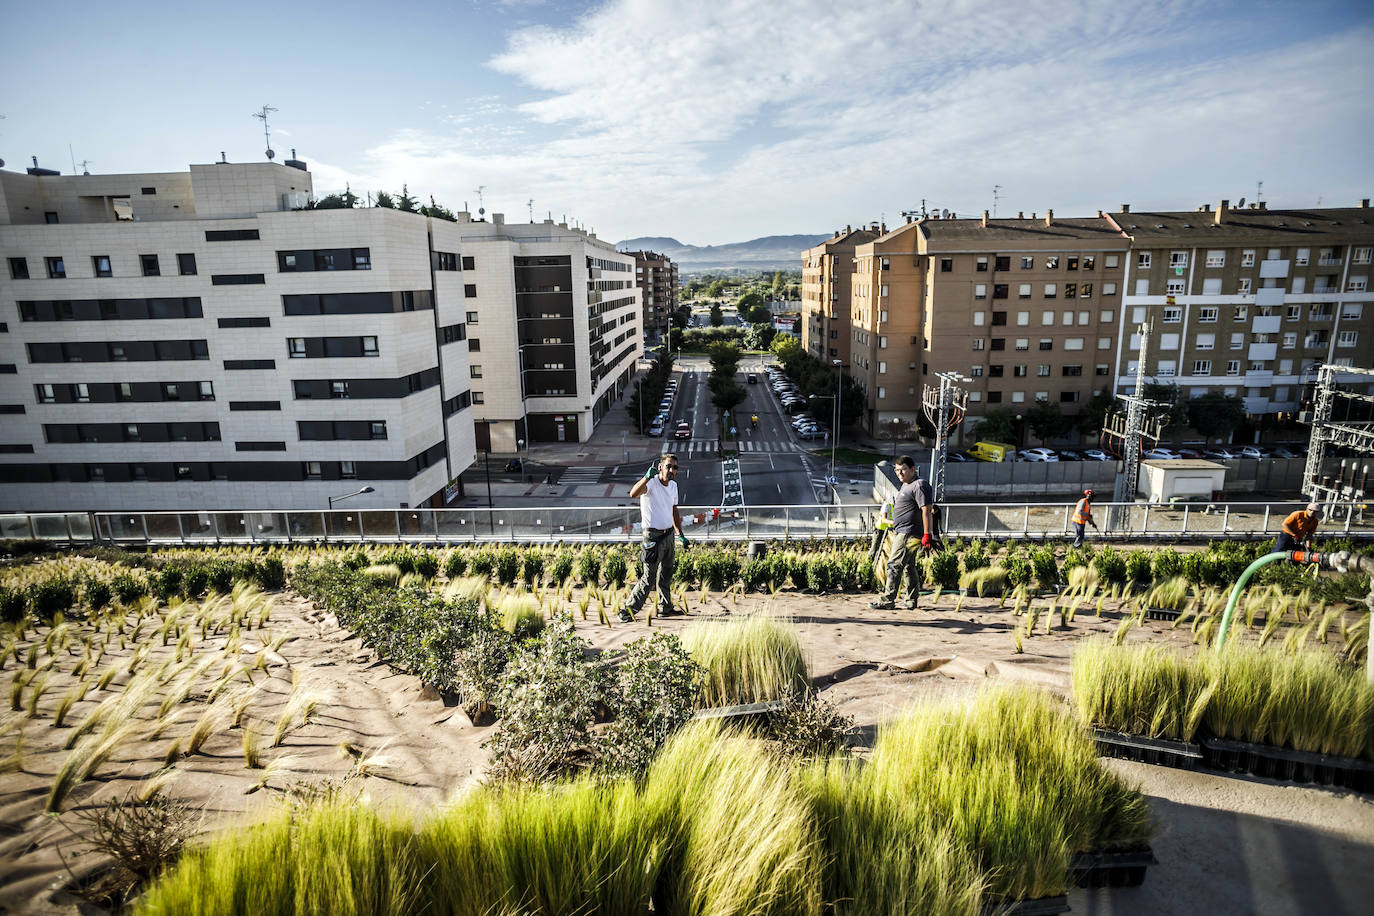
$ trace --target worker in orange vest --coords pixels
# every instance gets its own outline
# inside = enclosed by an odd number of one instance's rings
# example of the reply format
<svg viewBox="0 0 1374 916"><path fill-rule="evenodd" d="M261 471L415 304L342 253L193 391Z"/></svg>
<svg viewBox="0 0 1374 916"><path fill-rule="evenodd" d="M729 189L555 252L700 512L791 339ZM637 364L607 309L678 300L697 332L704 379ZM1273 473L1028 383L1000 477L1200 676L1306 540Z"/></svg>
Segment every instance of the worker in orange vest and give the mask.
<svg viewBox="0 0 1374 916"><path fill-rule="evenodd" d="M1074 532L1073 547L1082 547L1085 533L1085 525L1090 524L1100 534L1100 530L1092 516L1092 509L1091 505L1095 492L1091 489L1086 489L1083 496L1077 503L1071 520Z"/></svg>

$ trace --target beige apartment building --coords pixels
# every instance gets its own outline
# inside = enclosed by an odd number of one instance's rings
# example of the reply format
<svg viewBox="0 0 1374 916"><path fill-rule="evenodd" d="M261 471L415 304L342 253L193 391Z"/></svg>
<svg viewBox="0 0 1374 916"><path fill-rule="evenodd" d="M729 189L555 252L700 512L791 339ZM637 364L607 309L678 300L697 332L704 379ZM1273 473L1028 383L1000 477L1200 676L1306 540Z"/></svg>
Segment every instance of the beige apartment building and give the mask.
<svg viewBox="0 0 1374 916"><path fill-rule="evenodd" d="M845 364L850 363L850 319L851 283L854 267L855 248L876 238L881 234L879 225L875 224L857 229L847 226L843 232L837 230L831 239L803 252L801 295L801 342L807 353L826 361L838 359Z"/></svg>
<svg viewBox="0 0 1374 916"><path fill-rule="evenodd" d="M635 279L640 290L642 305L642 327L646 343L661 341L669 328L672 314L679 307L678 283L678 265L665 255L642 250L625 252L635 258Z"/></svg>
<svg viewBox="0 0 1374 916"><path fill-rule="evenodd" d="M1368 286L1374 242L1374 216L1367 198L1358 207L1271 211L1263 203L1235 209L1225 200L1190 211L1138 212L1125 205L1108 219L1132 240L1123 284L1124 302L1117 329L1116 390L1127 390L1132 381L1140 340L1135 330L1148 320L1151 327L1144 373L1149 380L1177 384L1184 396L1195 397L1215 390L1244 398L1247 413L1259 417L1284 415L1299 410L1302 387L1316 366L1326 363L1363 367L1374 366L1374 302ZM1340 381L1365 387L1368 379L1353 375Z"/></svg>
<svg viewBox="0 0 1374 916"><path fill-rule="evenodd" d="M1074 414L1098 391L1112 386L1124 264L1130 240L1105 217L1057 218L1052 213L1007 219L919 219L856 248L852 285L850 373L865 386L868 397L864 426L875 433L893 419L915 423L920 413L923 385L938 383L936 372L956 372L968 378L969 410L962 432L968 432L989 407L1023 408L1042 400L1061 405L1066 414Z"/></svg>

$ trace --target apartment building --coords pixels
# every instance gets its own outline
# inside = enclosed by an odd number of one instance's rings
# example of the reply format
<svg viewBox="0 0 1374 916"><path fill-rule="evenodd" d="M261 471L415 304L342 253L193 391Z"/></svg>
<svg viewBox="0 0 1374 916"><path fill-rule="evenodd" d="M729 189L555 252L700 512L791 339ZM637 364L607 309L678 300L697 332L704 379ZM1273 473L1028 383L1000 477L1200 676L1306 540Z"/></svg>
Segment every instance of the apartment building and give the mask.
<svg viewBox="0 0 1374 916"><path fill-rule="evenodd" d="M803 252L801 295L801 342L807 353L828 362L837 358L844 364L850 363L850 285L853 273L856 246L872 241L882 233L877 223L857 229L847 226L843 232L837 231L831 239Z"/></svg>
<svg viewBox="0 0 1374 916"><path fill-rule="evenodd" d="M184 173L67 176L0 172L0 413L0 506L11 510L324 509L329 497L374 488L346 504L357 509L437 506L475 454L466 333L460 226L390 209L305 210L313 185L303 162L193 165Z"/></svg>
<svg viewBox="0 0 1374 916"><path fill-rule="evenodd" d="M635 277L642 303L642 326L646 342L660 343L670 326L671 317L679 305L678 278L678 265L665 255L643 250L624 253L635 257Z"/></svg>
<svg viewBox="0 0 1374 916"><path fill-rule="evenodd" d="M1123 272L1130 240L1104 217L1060 218L1050 212L1006 219L944 219L929 217L908 223L856 248L852 284L850 373L867 389L866 427L875 433L893 419L915 423L920 414L923 385L938 383L936 373L955 372L972 380L961 385L969 391L968 432L990 406L1018 410L1041 400L1057 404L1069 415L1112 383Z"/></svg>
<svg viewBox="0 0 1374 916"><path fill-rule="evenodd" d="M1263 203L1233 208L1227 200L1192 211L1138 212L1125 205L1108 219L1130 238L1132 247L1123 283L1124 299L1117 329L1116 391L1130 390L1141 339L1135 330L1147 320L1152 325L1144 373L1150 380L1177 384L1186 397L1217 391L1244 398L1246 413L1260 417L1297 411L1301 388L1315 366L1325 363L1374 367L1374 296L1368 288L1374 242L1374 214L1365 198L1358 207L1271 211ZM1351 376L1347 381L1365 385L1366 378Z"/></svg>
<svg viewBox="0 0 1374 916"><path fill-rule="evenodd" d="M640 289L636 281L635 258L585 232L551 220L536 224L507 224L502 214L492 214L491 222L472 221L467 213L459 213L457 227L462 239L462 260L472 396L477 449L515 452L528 442L585 441L631 379L643 347Z"/></svg>

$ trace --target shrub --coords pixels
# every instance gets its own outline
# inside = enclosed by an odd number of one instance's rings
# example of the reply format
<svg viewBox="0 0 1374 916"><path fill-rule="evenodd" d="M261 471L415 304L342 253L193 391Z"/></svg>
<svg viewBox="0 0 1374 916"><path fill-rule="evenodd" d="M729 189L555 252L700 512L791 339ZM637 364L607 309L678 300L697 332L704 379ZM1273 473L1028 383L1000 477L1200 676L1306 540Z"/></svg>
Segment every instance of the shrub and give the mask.
<svg viewBox="0 0 1374 916"><path fill-rule="evenodd" d="M675 556L675 566L673 578L674 582L690 585L695 585L698 580L699 572L700 552L690 550L677 550Z"/></svg>
<svg viewBox="0 0 1374 916"><path fill-rule="evenodd" d="M1183 556L1168 547L1154 551L1152 558L1152 576L1154 580L1159 581L1170 579L1183 574Z"/></svg>
<svg viewBox="0 0 1374 916"><path fill-rule="evenodd" d="M489 548L480 548L471 556L470 571L472 575L490 579L496 565L496 552Z"/></svg>
<svg viewBox="0 0 1374 916"><path fill-rule="evenodd" d="M937 552L930 560L929 578L940 588L946 590L951 590L957 587L959 583L959 561L958 554L948 549Z"/></svg>
<svg viewBox="0 0 1374 916"><path fill-rule="evenodd" d="M29 604L35 615L46 621L50 621L56 614L68 611L76 604L77 598L76 582L66 577L51 577L30 587Z"/></svg>
<svg viewBox="0 0 1374 916"><path fill-rule="evenodd" d="M414 560L414 572L426 579L434 578L438 574L439 562L432 552L425 550L421 550L416 553Z"/></svg>
<svg viewBox="0 0 1374 916"><path fill-rule="evenodd" d="M836 587L846 592L867 591L867 582L862 571L862 564L866 559L866 555L861 555L858 551L850 549L838 555L839 577Z"/></svg>
<svg viewBox="0 0 1374 916"><path fill-rule="evenodd" d="M468 562L466 554L460 550L454 550L446 557L443 567L446 579L453 580L462 577L467 570Z"/></svg>
<svg viewBox="0 0 1374 916"><path fill-rule="evenodd" d="M502 547L496 554L494 570L497 581L502 585L509 586L514 584L521 571L522 565L521 549L514 547Z"/></svg>
<svg viewBox="0 0 1374 916"><path fill-rule="evenodd" d="M257 564L253 581L262 589L268 591L279 590L285 587L286 582L285 569L282 560L276 556L267 556Z"/></svg>
<svg viewBox="0 0 1374 916"><path fill-rule="evenodd" d="M118 600L124 604L130 604L147 593L147 585L143 579L128 573L120 573L112 578L111 585Z"/></svg>
<svg viewBox="0 0 1374 916"><path fill-rule="evenodd" d="M767 734L775 743L777 752L785 758L820 758L840 753L847 747L850 736L854 733L854 718L840 714L834 705L811 689L801 690L793 689L784 694L782 708L775 711L769 716Z"/></svg>
<svg viewBox="0 0 1374 916"><path fill-rule="evenodd" d="M578 557L576 567L578 577L584 586L597 586L600 582L601 560L600 552L595 547L587 547L582 549Z"/></svg>
<svg viewBox="0 0 1374 916"><path fill-rule="evenodd" d="M542 584L545 559L543 551L536 548L525 548L523 552L521 573L523 581L527 587L532 587L537 584Z"/></svg>
<svg viewBox="0 0 1374 916"><path fill-rule="evenodd" d="M1030 560L1020 555L1013 554L1008 556L1004 562L1008 581L1014 588L1029 585L1032 577L1033 568Z"/></svg>
<svg viewBox="0 0 1374 916"><path fill-rule="evenodd" d="M351 570L358 570L371 565L371 560L365 550L359 548L347 554L342 561L342 565Z"/></svg>
<svg viewBox="0 0 1374 916"><path fill-rule="evenodd" d="M765 588L770 579L769 572L769 567L765 559L752 559L744 562L741 567L740 578L747 591L757 591Z"/></svg>
<svg viewBox="0 0 1374 916"><path fill-rule="evenodd" d="M403 575L415 572L415 556L411 551L401 548L390 548L382 553L377 562L381 565L395 565Z"/></svg>
<svg viewBox="0 0 1374 916"><path fill-rule="evenodd" d="M182 570L174 565L169 565L154 573L152 580L152 589L159 599L166 601L182 593Z"/></svg>
<svg viewBox="0 0 1374 916"><path fill-rule="evenodd" d="M626 645L626 656L614 673L614 688L606 692L614 719L599 746L604 765L613 771L639 776L646 770L654 757L675 731L687 723L695 712L695 699L705 670L688 653L676 635L660 631L648 637L636 640Z"/></svg>
<svg viewBox="0 0 1374 916"><path fill-rule="evenodd" d="M829 553L819 553L810 557L807 566L807 585L813 592L822 593L834 590L842 585L842 571L838 562Z"/></svg>
<svg viewBox="0 0 1374 916"><path fill-rule="evenodd" d="M1060 572L1058 562L1053 549L1047 546L1040 546L1031 551L1030 558L1034 578L1039 587L1043 589L1052 588L1060 581Z"/></svg>
<svg viewBox="0 0 1374 916"><path fill-rule="evenodd" d="M109 605L113 595L111 586L102 580L94 578L87 578L84 583L82 589L82 599L87 606L93 610L99 610Z"/></svg>
<svg viewBox="0 0 1374 916"><path fill-rule="evenodd" d="M502 628L519 640L537 636L545 627L543 612L535 598L528 594L509 594L503 598L500 605L501 611Z"/></svg>
<svg viewBox="0 0 1374 916"><path fill-rule="evenodd" d="M612 548L606 556L602 571L607 583L614 586L619 587L624 584L628 575L628 564L624 554L619 548Z"/></svg>
<svg viewBox="0 0 1374 916"><path fill-rule="evenodd" d="M969 572L986 567L990 564L990 559L981 540L975 540L968 549L962 553L961 558L963 570Z"/></svg>
<svg viewBox="0 0 1374 916"><path fill-rule="evenodd" d="M0 585L0 621L8 623L16 623L23 619L28 607L28 599L23 591L10 588Z"/></svg>
<svg viewBox="0 0 1374 916"><path fill-rule="evenodd" d="M183 573L182 586L183 594L192 598L197 598L205 594L210 580L209 574L203 565L196 564L187 567Z"/></svg>
<svg viewBox="0 0 1374 916"><path fill-rule="evenodd" d="M1195 586L1201 587L1207 584L1212 574L1210 560L1206 552L1202 551L1194 551L1182 557L1182 575Z"/></svg>
<svg viewBox="0 0 1374 916"><path fill-rule="evenodd" d="M1128 562L1113 546L1104 546L1093 559L1093 565L1097 572L1099 579L1107 583L1122 584L1128 581Z"/></svg>
<svg viewBox="0 0 1374 916"><path fill-rule="evenodd" d="M111 798L103 806L81 811L77 816L89 826L87 834L94 851L112 857L116 864L116 872L105 877L100 884L102 899L116 906L127 899L135 888L171 867L180 856L184 845L197 833L197 820L191 806L155 793L145 801L129 796L122 800Z"/></svg>
<svg viewBox="0 0 1374 916"><path fill-rule="evenodd" d="M562 585L567 582L573 573L575 565L575 558L573 552L565 547L556 552L550 565L549 580L552 585Z"/></svg>
<svg viewBox="0 0 1374 916"><path fill-rule="evenodd" d="M1152 565L1149 551L1137 549L1130 552L1126 560L1126 571L1127 581L1139 583L1149 581L1152 577Z"/></svg>
<svg viewBox="0 0 1374 916"><path fill-rule="evenodd" d="M700 696L701 705L710 707L746 704L781 698L789 688L804 689L810 686L806 663L795 629L773 618L756 615L747 615L720 621L705 621L685 633L683 642L692 657L706 669Z"/></svg>
<svg viewBox="0 0 1374 916"><path fill-rule="evenodd" d="M220 594L229 594L232 590L235 579L235 567L233 563L222 560L216 560L206 567L209 588Z"/></svg>

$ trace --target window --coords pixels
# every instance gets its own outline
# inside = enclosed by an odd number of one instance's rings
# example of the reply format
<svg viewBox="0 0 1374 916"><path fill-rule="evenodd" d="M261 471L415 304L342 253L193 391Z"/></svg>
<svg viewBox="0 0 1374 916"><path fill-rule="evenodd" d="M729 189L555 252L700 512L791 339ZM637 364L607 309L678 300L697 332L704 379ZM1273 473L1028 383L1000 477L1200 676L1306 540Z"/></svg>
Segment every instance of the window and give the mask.
<svg viewBox="0 0 1374 916"><path fill-rule="evenodd" d="M1344 319L1357 320L1362 318L1362 303L1347 303L1342 306L1341 316L1343 321Z"/></svg>
<svg viewBox="0 0 1374 916"><path fill-rule="evenodd" d="M1169 265L1171 269L1186 268L1188 265L1188 251L1171 251Z"/></svg>
<svg viewBox="0 0 1374 916"><path fill-rule="evenodd" d="M981 256L976 258L976 272L986 272L988 269L988 258L984 256Z"/></svg>
<svg viewBox="0 0 1374 916"><path fill-rule="evenodd" d="M213 382L209 381L202 381L198 383L198 396L200 401L213 401L215 398L213 387Z"/></svg>
<svg viewBox="0 0 1374 916"><path fill-rule="evenodd" d="M1096 364L1095 369L1095 375L1104 377L1109 375L1109 364Z"/></svg>
<svg viewBox="0 0 1374 916"><path fill-rule="evenodd" d="M1164 309L1162 319L1164 323L1179 323L1182 319L1182 307L1169 306Z"/></svg>
<svg viewBox="0 0 1374 916"><path fill-rule="evenodd" d="M978 378L983 376L983 366L971 366L971 377Z"/></svg>
<svg viewBox="0 0 1374 916"><path fill-rule="evenodd" d="M1062 314L1062 325L1068 327L1073 325L1074 321L1074 311L1064 311Z"/></svg>
<svg viewBox="0 0 1374 916"><path fill-rule="evenodd" d="M1100 313L1100 322L1109 324L1114 321L1114 310L1102 310Z"/></svg>
<svg viewBox="0 0 1374 916"><path fill-rule="evenodd" d="M476 338L470 338L468 341L469 346L468 348L470 352L481 352L481 346L480 339Z"/></svg>
<svg viewBox="0 0 1374 916"><path fill-rule="evenodd" d="M1061 372L1063 377L1081 377L1083 373L1081 365L1066 365L1062 367Z"/></svg>
<svg viewBox="0 0 1374 916"><path fill-rule="evenodd" d="M473 404L485 404L485 399L484 392L475 390L471 392L471 399Z"/></svg>
<svg viewBox="0 0 1374 916"><path fill-rule="evenodd" d="M1250 267L1254 266L1256 253L1254 249L1242 250L1240 266L1245 267Z"/></svg>
<svg viewBox="0 0 1374 916"><path fill-rule="evenodd" d="M1046 310L1042 312L1042 326L1047 326L1045 327L1053 326L1055 322L1055 312Z"/></svg>
<svg viewBox="0 0 1374 916"><path fill-rule="evenodd" d="M888 344L887 343L887 336L880 336L879 341L879 348L886 348Z"/></svg>
<svg viewBox="0 0 1374 916"><path fill-rule="evenodd" d="M887 365L886 361L879 361L878 366L878 372L881 374L885 374L887 371Z"/></svg>
<svg viewBox="0 0 1374 916"><path fill-rule="evenodd" d="M1004 311L994 311L992 314L992 326L1005 326L1007 323L1007 313Z"/></svg>
<svg viewBox="0 0 1374 916"><path fill-rule="evenodd" d="M1077 271L1079 268L1079 258L1076 256L1070 256L1066 258L1066 270L1071 271Z"/></svg>
<svg viewBox="0 0 1374 916"><path fill-rule="evenodd" d="M1039 340L1039 350L1044 351L1049 351L1053 350L1053 339L1043 338Z"/></svg>
<svg viewBox="0 0 1374 916"><path fill-rule="evenodd" d="M177 256L179 274L184 276L197 274L196 258L194 253L179 253Z"/></svg>
<svg viewBox="0 0 1374 916"><path fill-rule="evenodd" d="M973 326L978 327L984 326L985 323L986 313L982 311L976 311L972 313L972 322Z"/></svg>
<svg viewBox="0 0 1374 916"><path fill-rule="evenodd" d="M330 381L330 399L347 399L349 396L349 384L347 380Z"/></svg>
<svg viewBox="0 0 1374 916"><path fill-rule="evenodd" d="M467 298L473 298L477 296L477 289L475 284L464 284L464 296Z"/></svg>
<svg viewBox="0 0 1374 916"><path fill-rule="evenodd" d="M1057 284L1051 283L1046 283L1044 286L1043 297L1046 299L1054 299L1057 295Z"/></svg>
<svg viewBox="0 0 1374 916"><path fill-rule="evenodd" d="M940 263L940 268L941 272L952 272L953 266L953 258L941 258Z"/></svg>
<svg viewBox="0 0 1374 916"><path fill-rule="evenodd" d="M979 338L974 338L972 342L972 349L976 351L981 351L985 349L986 340Z"/></svg>
<svg viewBox="0 0 1374 916"><path fill-rule="evenodd" d="M994 284L993 293L993 299L1007 299L1008 297L1009 288L1008 284Z"/></svg>
<svg viewBox="0 0 1374 916"><path fill-rule="evenodd" d="M1196 335L1194 349L1200 351L1209 351L1213 349L1215 344L1215 334L1210 333L1200 334Z"/></svg>
<svg viewBox="0 0 1374 916"><path fill-rule="evenodd" d="M1301 315L1301 305L1288 305L1286 309L1286 320L1298 320Z"/></svg>
<svg viewBox="0 0 1374 916"><path fill-rule="evenodd" d="M306 355L306 346L304 338L291 338L287 339L288 347L289 358L304 358Z"/></svg>
<svg viewBox="0 0 1374 916"><path fill-rule="evenodd" d="M1013 377L1026 377L1028 367L1025 365L1015 365L1013 368Z"/></svg>
<svg viewBox="0 0 1374 916"><path fill-rule="evenodd" d="M1093 291L1093 283L1084 283L1080 285L1079 297L1083 299L1088 299L1092 297Z"/></svg>
<svg viewBox="0 0 1374 916"><path fill-rule="evenodd" d="M1232 321L1243 321L1247 320L1248 314L1248 306L1244 305L1239 305L1234 308Z"/></svg>
<svg viewBox="0 0 1374 916"><path fill-rule="evenodd" d="M1016 322L1018 326L1028 326L1030 322L1030 315L1029 311L1017 311L1017 320Z"/></svg>
<svg viewBox="0 0 1374 916"><path fill-rule="evenodd" d="M1051 367L1047 364L1037 364L1037 377L1048 377L1050 374Z"/></svg>
<svg viewBox="0 0 1374 916"><path fill-rule="evenodd" d="M143 276L160 276L160 270L158 258L157 254L139 254L140 262Z"/></svg>
<svg viewBox="0 0 1374 916"><path fill-rule="evenodd" d="M1045 259L1045 269L1053 270L1058 268L1058 264L1059 260L1058 256L1047 256Z"/></svg>
<svg viewBox="0 0 1374 916"><path fill-rule="evenodd" d="M322 462L309 461L304 463L304 470L306 479L320 479L322 476Z"/></svg>
<svg viewBox="0 0 1374 916"><path fill-rule="evenodd" d="M1002 391L988 391L988 403L996 404L1002 402Z"/></svg>
<svg viewBox="0 0 1374 916"><path fill-rule="evenodd" d="M370 248L355 248L350 250L355 270L370 270Z"/></svg>
<svg viewBox="0 0 1374 916"><path fill-rule="evenodd" d="M1293 278L1292 285L1291 294L1296 295L1304 294L1305 290L1306 278L1299 276ZM1266 279L1266 286L1272 286L1274 281Z"/></svg>
<svg viewBox="0 0 1374 916"><path fill-rule="evenodd" d="M1297 332L1285 332L1282 336L1282 347L1285 349L1292 349L1296 347L1297 341Z"/></svg>
<svg viewBox="0 0 1374 916"><path fill-rule="evenodd" d="M1209 268L1219 268L1224 266L1225 262L1225 250L1208 250L1206 258L1205 266Z"/></svg>
<svg viewBox="0 0 1374 916"><path fill-rule="evenodd" d="M1230 349L1235 350L1244 349L1244 333L1232 333L1230 340Z"/></svg>
<svg viewBox="0 0 1374 916"><path fill-rule="evenodd" d="M40 403L54 403L56 399L54 385L50 384L39 384L35 386L37 400Z"/></svg>
<svg viewBox="0 0 1374 916"><path fill-rule="evenodd" d="M92 257L93 274L97 277L112 277L111 261L109 255L97 255Z"/></svg>
<svg viewBox="0 0 1374 916"><path fill-rule="evenodd" d="M376 336L365 336L361 338L362 346L362 355L365 357L374 357L379 356L378 344Z"/></svg>
<svg viewBox="0 0 1374 916"><path fill-rule="evenodd" d="M1166 287L1166 295L1181 295L1185 293L1186 289L1186 280L1179 278L1172 278L1167 280Z"/></svg>
<svg viewBox="0 0 1374 916"><path fill-rule="evenodd" d="M1029 283L1021 283L1018 288L1018 297L1021 299L1027 299L1031 298L1031 293L1032 285Z"/></svg>
<svg viewBox="0 0 1374 916"><path fill-rule="evenodd" d="M1075 403L1079 401L1080 397L1080 392L1073 390L1071 391L1061 391L1060 396L1060 403Z"/></svg>
<svg viewBox="0 0 1374 916"><path fill-rule="evenodd" d="M25 280L30 278L26 257L12 257L8 259L9 269L12 279L19 280Z"/></svg>
<svg viewBox="0 0 1374 916"><path fill-rule="evenodd" d="M993 338L991 341L991 349L994 351L1001 351L1005 349L1005 338Z"/></svg>
<svg viewBox="0 0 1374 916"><path fill-rule="evenodd" d="M879 386L877 390L877 397L880 399L885 399L886 395L885 388L884 386Z"/></svg>
<svg viewBox="0 0 1374 916"><path fill-rule="evenodd" d="M477 311L468 311L466 314L466 322L469 324L475 324L479 323L479 317Z"/></svg>
<svg viewBox="0 0 1374 916"><path fill-rule="evenodd" d="M434 253L435 269L441 271L454 271L458 270L459 256L455 253L436 251Z"/></svg>
<svg viewBox="0 0 1374 916"><path fill-rule="evenodd" d="M1064 297L1067 299L1075 298L1078 292L1078 285L1075 283L1066 283L1064 286Z"/></svg>
<svg viewBox="0 0 1374 916"><path fill-rule="evenodd" d="M1137 257L1137 267L1141 269L1147 269L1151 267L1152 257L1152 252L1140 252Z"/></svg>
<svg viewBox="0 0 1374 916"><path fill-rule="evenodd" d="M1097 349L1101 351L1111 349L1111 338L1107 337L1098 338Z"/></svg>
<svg viewBox="0 0 1374 916"><path fill-rule="evenodd" d="M1212 364L1210 360L1195 360L1193 364L1192 375L1197 376L1210 376Z"/></svg>
<svg viewBox="0 0 1374 916"><path fill-rule="evenodd" d="M1351 276L1348 280L1346 292L1364 292L1367 290L1368 280L1367 276Z"/></svg>
<svg viewBox="0 0 1374 916"><path fill-rule="evenodd" d="M999 378L1004 376L1004 366L999 364L994 365L989 365L988 372L989 377Z"/></svg>
<svg viewBox="0 0 1374 916"><path fill-rule="evenodd" d="M1202 291L1203 295L1210 296L1222 295L1222 278L1218 277L1213 278L1204 278Z"/></svg>
<svg viewBox="0 0 1374 916"><path fill-rule="evenodd" d="M1159 360L1156 375L1158 377L1172 377L1176 375L1176 361L1172 360Z"/></svg>
<svg viewBox="0 0 1374 916"><path fill-rule="evenodd" d="M1027 351L1029 348L1029 342L1027 338L1019 338L1015 340L1015 349L1019 351Z"/></svg>
<svg viewBox="0 0 1374 916"><path fill-rule="evenodd" d="M57 212L53 211L45 211L45 224L59 224L59 216Z"/></svg>
<svg viewBox="0 0 1374 916"><path fill-rule="evenodd" d="M1198 313L1198 321L1201 323L1213 323L1217 322L1219 315L1219 309L1216 307L1201 307Z"/></svg>
<svg viewBox="0 0 1374 916"><path fill-rule="evenodd" d="M1338 337L1337 342L1337 346L1343 348L1356 346L1359 332L1351 330L1352 331L1340 331Z"/></svg>
<svg viewBox="0 0 1374 916"><path fill-rule="evenodd" d="M1084 349L1085 338L1066 338L1064 341L1064 349L1067 351L1080 351Z"/></svg>
<svg viewBox="0 0 1374 916"><path fill-rule="evenodd" d="M1033 269L1034 261L1033 257L1022 256L1020 260L1020 266L1022 270Z"/></svg>
<svg viewBox="0 0 1374 916"><path fill-rule="evenodd" d="M1159 349L1163 350L1178 350L1180 343L1180 334L1176 333L1165 333L1160 335Z"/></svg>
<svg viewBox="0 0 1374 916"><path fill-rule="evenodd" d="M1310 248L1298 248L1295 253L1295 266L1305 266L1309 264L1310 258Z"/></svg>
<svg viewBox="0 0 1374 916"><path fill-rule="evenodd" d="M46 257L45 261L48 277L53 279L66 278L64 259L59 256L57 257Z"/></svg>
<svg viewBox="0 0 1374 916"><path fill-rule="evenodd" d="M1117 294L1117 284L1114 282L1104 282L1102 286L1102 296L1111 296Z"/></svg>
<svg viewBox="0 0 1374 916"><path fill-rule="evenodd" d="M483 378L483 367L479 364L472 364L470 367L470 378Z"/></svg>
<svg viewBox="0 0 1374 916"><path fill-rule="evenodd" d="M1010 269L1010 256L995 256L994 270L999 271L1006 271Z"/></svg>
<svg viewBox="0 0 1374 916"><path fill-rule="evenodd" d="M1238 376L1240 373L1240 362L1237 360L1232 360L1227 362L1226 376Z"/></svg>
<svg viewBox="0 0 1374 916"><path fill-rule="evenodd" d="M979 300L987 298L987 288L985 284L976 284L974 288L974 298Z"/></svg>

